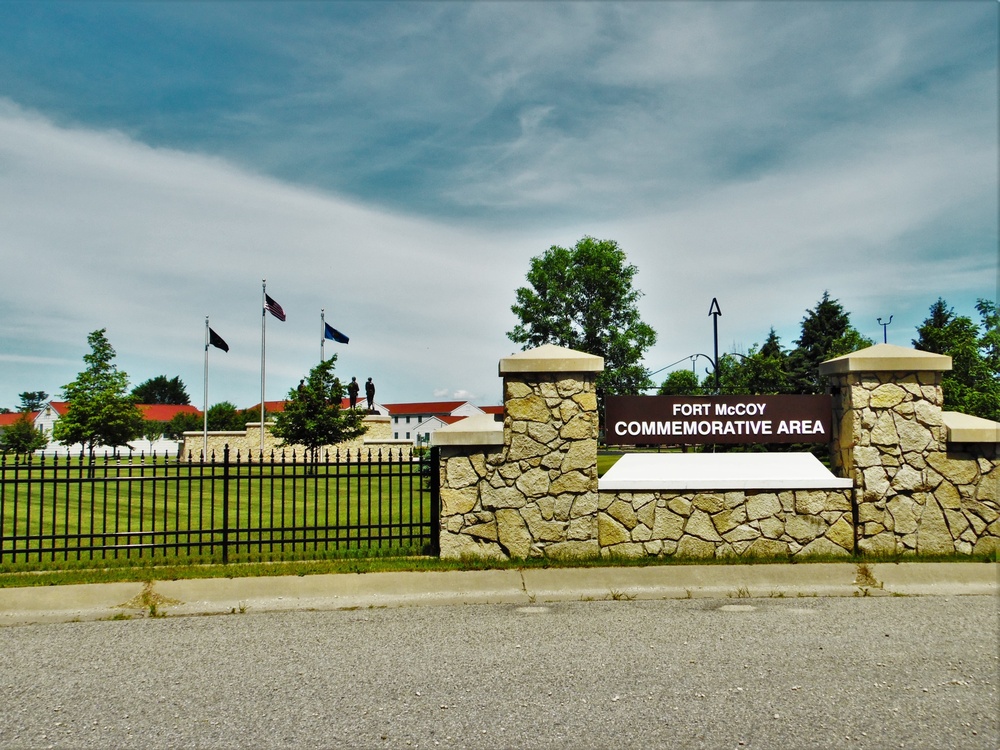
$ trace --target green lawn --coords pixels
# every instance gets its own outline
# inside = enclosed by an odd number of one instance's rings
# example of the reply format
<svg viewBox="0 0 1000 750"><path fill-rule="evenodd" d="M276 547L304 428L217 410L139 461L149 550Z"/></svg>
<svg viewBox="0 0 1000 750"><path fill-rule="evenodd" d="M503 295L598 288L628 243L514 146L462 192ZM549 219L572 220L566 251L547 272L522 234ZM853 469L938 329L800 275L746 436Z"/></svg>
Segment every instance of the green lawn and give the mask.
<svg viewBox="0 0 1000 750"><path fill-rule="evenodd" d="M597 459L597 466L598 476L603 476L606 471L612 467L621 457L622 454L598 454Z"/></svg>
<svg viewBox="0 0 1000 750"><path fill-rule="evenodd" d="M50 461L30 468L5 466L0 471L0 563L15 559L22 562L116 556L217 556L224 538L230 542L229 552L262 558L296 553L419 547L429 534L430 496L415 463L321 465L317 468L294 464L231 466L228 481L220 464L203 468L182 463L150 464L98 461L94 466ZM117 550L86 550L99 545L119 545Z"/></svg>

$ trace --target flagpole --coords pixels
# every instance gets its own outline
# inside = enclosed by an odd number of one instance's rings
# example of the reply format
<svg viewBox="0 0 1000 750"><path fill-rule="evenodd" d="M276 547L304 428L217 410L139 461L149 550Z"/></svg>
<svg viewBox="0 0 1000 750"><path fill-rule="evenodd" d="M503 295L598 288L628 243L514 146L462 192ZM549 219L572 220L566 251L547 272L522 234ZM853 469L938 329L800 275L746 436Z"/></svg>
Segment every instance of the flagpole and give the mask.
<svg viewBox="0 0 1000 750"><path fill-rule="evenodd" d="M325 309L321 309L321 364L325 359L325 338L326 340L325 331Z"/></svg>
<svg viewBox="0 0 1000 750"><path fill-rule="evenodd" d="M202 461L205 461L207 456L207 423L208 401L209 363L210 330L209 323L209 318L207 315L205 321L205 346L204 369L204 388L203 411L203 448Z"/></svg>
<svg viewBox="0 0 1000 750"><path fill-rule="evenodd" d="M264 447L265 393L265 353L266 331L266 279L262 279L262 296L261 300L262 310L262 333L261 356L261 403L260 407L261 411L260 422L260 450L263 455Z"/></svg>

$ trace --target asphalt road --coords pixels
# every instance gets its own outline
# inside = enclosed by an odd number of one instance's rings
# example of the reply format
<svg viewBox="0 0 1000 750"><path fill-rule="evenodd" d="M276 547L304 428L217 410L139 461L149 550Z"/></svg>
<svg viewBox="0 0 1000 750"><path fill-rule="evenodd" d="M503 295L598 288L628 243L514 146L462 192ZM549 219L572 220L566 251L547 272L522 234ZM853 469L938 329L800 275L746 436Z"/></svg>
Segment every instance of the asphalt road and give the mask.
<svg viewBox="0 0 1000 750"><path fill-rule="evenodd" d="M996 748L1000 745L998 682L998 601L990 596L934 597L721 599L568 602L541 606L472 605L342 611L261 613L19 626L0 629L0 747L88 747L603 748Z"/></svg>

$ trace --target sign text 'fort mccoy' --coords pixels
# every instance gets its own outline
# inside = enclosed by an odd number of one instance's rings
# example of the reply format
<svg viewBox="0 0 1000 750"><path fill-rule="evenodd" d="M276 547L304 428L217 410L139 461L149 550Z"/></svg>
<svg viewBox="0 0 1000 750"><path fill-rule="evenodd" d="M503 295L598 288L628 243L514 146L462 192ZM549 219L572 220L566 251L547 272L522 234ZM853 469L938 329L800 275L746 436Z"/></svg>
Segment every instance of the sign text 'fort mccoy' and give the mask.
<svg viewBox="0 0 1000 750"><path fill-rule="evenodd" d="M826 395L764 395L760 396L609 396L606 401L606 443L611 445L668 444L825 443L831 440L832 398Z"/></svg>

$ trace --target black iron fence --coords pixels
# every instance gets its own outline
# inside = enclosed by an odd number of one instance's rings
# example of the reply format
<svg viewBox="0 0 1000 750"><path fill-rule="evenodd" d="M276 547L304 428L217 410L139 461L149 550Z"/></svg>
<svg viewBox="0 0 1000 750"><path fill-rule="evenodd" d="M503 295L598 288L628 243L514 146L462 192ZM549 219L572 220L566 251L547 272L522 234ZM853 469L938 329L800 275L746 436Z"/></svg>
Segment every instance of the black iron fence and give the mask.
<svg viewBox="0 0 1000 750"><path fill-rule="evenodd" d="M227 446L222 455L202 460L139 454L104 457L55 455L39 456L0 456L0 563L124 559L177 561L269 560L363 554L437 554L437 499L431 488L429 463L402 451L363 451L327 453L313 463L294 453L250 454L231 453Z"/></svg>

